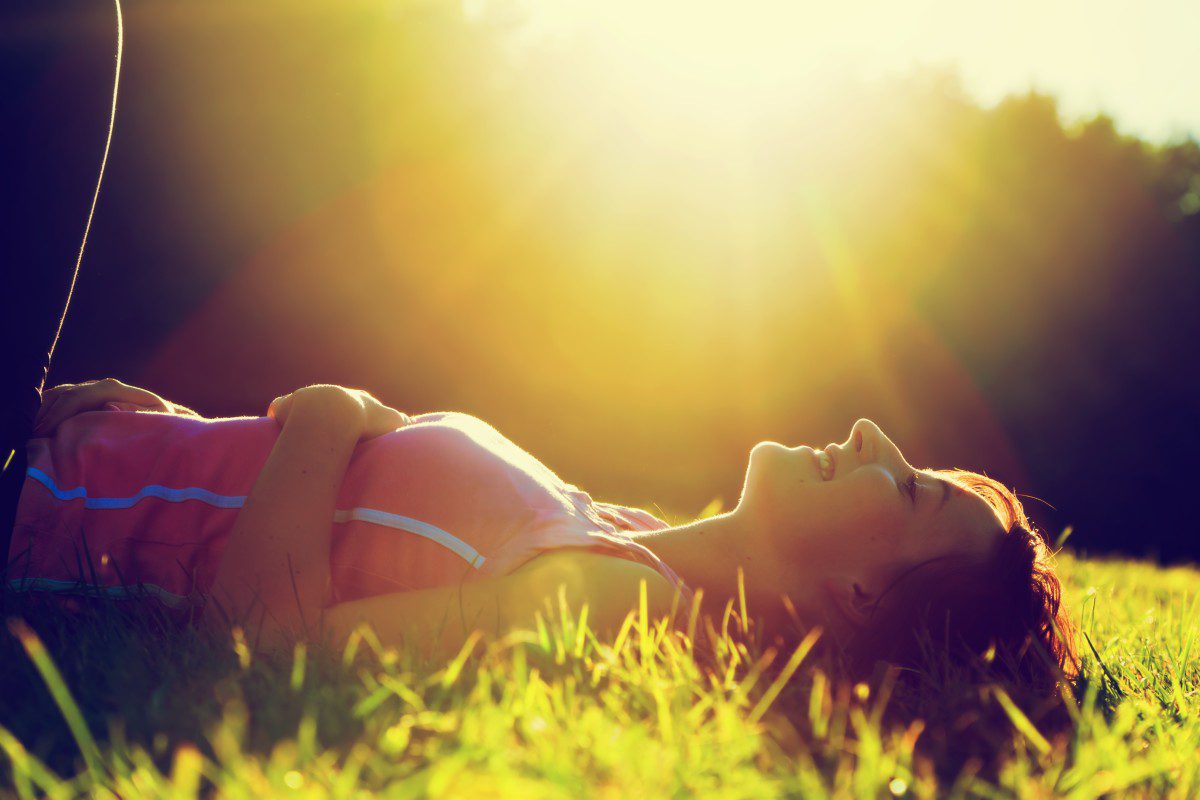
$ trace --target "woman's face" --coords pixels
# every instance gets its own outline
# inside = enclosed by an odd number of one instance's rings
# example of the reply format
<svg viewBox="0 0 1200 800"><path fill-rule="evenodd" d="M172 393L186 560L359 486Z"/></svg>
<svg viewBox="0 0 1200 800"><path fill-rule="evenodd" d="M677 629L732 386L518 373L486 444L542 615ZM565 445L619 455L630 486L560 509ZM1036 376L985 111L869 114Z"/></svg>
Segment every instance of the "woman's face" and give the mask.
<svg viewBox="0 0 1200 800"><path fill-rule="evenodd" d="M895 444L870 420L860 419L852 426L847 441L818 450L805 446L789 448L775 442L761 442L752 449L742 494L736 513L753 523L760 550L756 557L781 566L776 573L782 591L803 584L839 595L839 602L858 596L868 599L879 594L900 572L923 561L951 554L986 554L1004 532L998 518L983 498L927 471L911 467Z"/></svg>

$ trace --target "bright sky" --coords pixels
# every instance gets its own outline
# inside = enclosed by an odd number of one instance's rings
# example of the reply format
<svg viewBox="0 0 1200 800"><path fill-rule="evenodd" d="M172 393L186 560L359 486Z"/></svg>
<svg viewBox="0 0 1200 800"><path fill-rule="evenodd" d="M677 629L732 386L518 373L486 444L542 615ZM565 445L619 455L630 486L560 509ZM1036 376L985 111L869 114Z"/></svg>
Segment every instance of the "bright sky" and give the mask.
<svg viewBox="0 0 1200 800"><path fill-rule="evenodd" d="M552 28L582 25L609 38L631 68L641 59L680 66L690 79L709 69L717 81L774 73L773 92L783 83L811 80L824 68L845 64L866 78L906 70L915 63L958 64L965 86L986 105L1031 87L1057 95L1065 120L1105 111L1115 118L1118 129L1156 141L1200 134L1200 72L1194 58L1200 50L1200 0L1143 0L1135 5L1121 0L837 0L555 0L528 3ZM464 0L469 14L488 0Z"/></svg>
<svg viewBox="0 0 1200 800"><path fill-rule="evenodd" d="M1190 133L1200 137L1200 73L1195 60L1200 48L1200 3L1195 0L1144 0L1136 4L1114 0L1013 0L1003 3L956 2L947 0L894 3L890 11L880 10L872 45L863 52L864 61L879 69L916 60L958 62L968 88L988 104L1011 92L1032 85L1058 95L1063 116L1090 115L1101 109L1115 118L1119 129L1157 141Z"/></svg>

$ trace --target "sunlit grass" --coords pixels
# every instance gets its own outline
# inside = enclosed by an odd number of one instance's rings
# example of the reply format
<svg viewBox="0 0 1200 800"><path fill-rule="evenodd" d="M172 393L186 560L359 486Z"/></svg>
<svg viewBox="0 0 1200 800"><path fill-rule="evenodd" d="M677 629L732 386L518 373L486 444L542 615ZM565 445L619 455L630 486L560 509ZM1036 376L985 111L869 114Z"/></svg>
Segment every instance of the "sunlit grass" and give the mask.
<svg viewBox="0 0 1200 800"><path fill-rule="evenodd" d="M377 791L393 796L756 796L1098 796L1103 794L1188 797L1200 790L1197 641L1200 574L1188 568L1159 569L1144 563L1064 559L1069 596L1086 636L1083 679L1065 706L1070 725L1057 725L999 688L981 690L969 704L943 686L942 696L919 696L887 679L872 687L845 685L825 674L807 642L787 653L759 652L733 608L710 632L710 652L697 652L690 639L635 611L613 641L599 641L569 608L550 609L536 628L487 645L472 642L448 664L423 663L411 655L380 648L367 631L342 649L303 645L290 654L255 655L236 638L213 641L188 628L165 629L108 608L71 617L46 609L26 609L30 624L14 623L2 649L4 705L0 743L6 762L5 792L18 796L191 796L214 789L224 796L356 796ZM975 750L955 749L963 739L975 739Z"/></svg>

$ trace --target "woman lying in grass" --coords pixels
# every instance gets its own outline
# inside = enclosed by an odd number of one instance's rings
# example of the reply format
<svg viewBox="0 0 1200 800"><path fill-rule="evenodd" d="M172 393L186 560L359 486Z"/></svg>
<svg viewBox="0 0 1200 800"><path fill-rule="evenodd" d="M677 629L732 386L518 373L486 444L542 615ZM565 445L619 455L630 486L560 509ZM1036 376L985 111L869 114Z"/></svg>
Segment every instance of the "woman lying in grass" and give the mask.
<svg viewBox="0 0 1200 800"><path fill-rule="evenodd" d="M705 613L718 614L738 592L737 570L742 568L748 609L770 635L790 635L820 625L860 671L881 660L908 666L920 663L930 648L957 660L997 651L1028 681L1073 673L1077 660L1046 545L1006 487L970 471L914 469L874 422L859 419L844 442L816 450L762 442L752 449L740 502L730 513L671 528L645 511L594 501L479 419L453 411L407 416L362 391L329 385L309 386L272 401L265 417L206 419L144 390L109 379L47 390L38 416L10 550L10 590L150 596L170 607L203 611L203 619L239 620L268 644L320 630L342 637L366 620L383 640L442 657L456 652L475 628L495 635L530 622L561 584L573 610L588 604L590 628L611 633L636 604L644 581L651 615L685 622L698 588Z"/></svg>

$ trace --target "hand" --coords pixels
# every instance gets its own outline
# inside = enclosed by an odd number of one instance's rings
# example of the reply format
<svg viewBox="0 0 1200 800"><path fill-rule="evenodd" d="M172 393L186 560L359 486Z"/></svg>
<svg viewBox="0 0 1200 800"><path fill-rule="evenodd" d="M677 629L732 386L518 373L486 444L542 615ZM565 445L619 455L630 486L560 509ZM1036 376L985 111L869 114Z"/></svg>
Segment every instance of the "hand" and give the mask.
<svg viewBox="0 0 1200 800"><path fill-rule="evenodd" d="M76 384L64 384L56 386L43 392L41 406L34 420L33 436L50 436L61 422L72 416L90 411L99 410L108 406L120 410L142 410L174 413L173 405L153 392L125 384L113 377Z"/></svg>
<svg viewBox="0 0 1200 800"><path fill-rule="evenodd" d="M322 413L336 418L340 414L348 414L353 423L360 425L360 440L367 440L409 425L412 421L410 416L383 404L366 391L325 384L318 384L299 389L286 395L275 398L269 405L266 415L272 418L282 427L297 405L312 404L321 406Z"/></svg>

